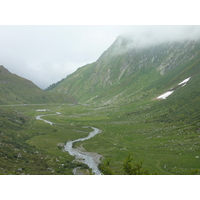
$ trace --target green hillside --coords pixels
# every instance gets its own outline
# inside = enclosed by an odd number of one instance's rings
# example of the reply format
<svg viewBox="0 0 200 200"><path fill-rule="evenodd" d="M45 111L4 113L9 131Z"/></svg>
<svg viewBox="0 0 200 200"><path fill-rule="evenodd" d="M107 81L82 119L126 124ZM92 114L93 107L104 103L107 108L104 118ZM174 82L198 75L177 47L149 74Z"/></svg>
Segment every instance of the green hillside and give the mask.
<svg viewBox="0 0 200 200"><path fill-rule="evenodd" d="M11 73L5 68L1 65L0 66L0 105L11 104L28 104L32 103L35 104L39 103L66 102L73 102L73 99L69 97L69 95L58 94L54 95L53 93L51 94L42 90L30 81L24 78L23 78Z"/></svg>
<svg viewBox="0 0 200 200"><path fill-rule="evenodd" d="M190 41L165 43L144 47L135 47L131 40L128 40L120 36L116 40L107 51L104 52L96 62L87 65L80 68L75 72L67 77L59 83L55 85L51 91L70 94L80 102L89 103L100 102L105 105L108 104L117 104L122 103L125 101L131 102L145 98L152 98L166 90L167 90L186 78L199 72L200 45L200 41Z"/></svg>

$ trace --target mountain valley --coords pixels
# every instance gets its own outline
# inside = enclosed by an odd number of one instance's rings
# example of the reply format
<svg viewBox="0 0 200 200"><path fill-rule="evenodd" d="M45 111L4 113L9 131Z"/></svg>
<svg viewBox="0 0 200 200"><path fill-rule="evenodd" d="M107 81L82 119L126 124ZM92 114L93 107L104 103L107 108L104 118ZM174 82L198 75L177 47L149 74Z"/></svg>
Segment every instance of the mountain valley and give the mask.
<svg viewBox="0 0 200 200"><path fill-rule="evenodd" d="M102 131L90 140L75 143L73 148L82 148L86 151L98 153L101 157L101 162L110 160L109 168L116 174L123 174L123 163L127 156L131 154L135 163L143 162L143 166L150 172L164 175L187 174L200 174L200 168L200 88L200 40L174 41L154 44L140 45L130 37L119 36L109 48L101 55L97 61L82 67L57 83L53 84L44 91L40 89L31 82L25 79L12 74L2 66L0 66L0 111L1 158L0 173L5 174L72 174L72 170L76 168L84 174L91 174L91 170L84 164L73 160L73 156L63 151L63 144L69 141L86 136L91 131L91 127L96 127ZM42 114L50 114L42 118L52 121L57 124L50 125L36 119L39 109ZM49 115L59 111L60 115ZM102 163L98 167L102 169Z"/></svg>

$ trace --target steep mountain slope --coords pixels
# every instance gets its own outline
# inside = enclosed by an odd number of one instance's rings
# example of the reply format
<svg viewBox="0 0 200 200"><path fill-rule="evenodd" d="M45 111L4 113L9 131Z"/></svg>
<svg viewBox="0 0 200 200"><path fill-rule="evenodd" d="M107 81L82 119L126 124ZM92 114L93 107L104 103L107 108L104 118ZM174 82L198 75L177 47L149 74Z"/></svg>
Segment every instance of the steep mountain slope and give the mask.
<svg viewBox="0 0 200 200"><path fill-rule="evenodd" d="M5 68L1 65L0 66L0 104L12 104L21 103L25 104L32 103L39 103L60 102L73 102L73 99L71 98L67 95L60 94L58 95L50 94L42 90L35 85L30 81L11 73Z"/></svg>
<svg viewBox="0 0 200 200"><path fill-rule="evenodd" d="M168 90L185 79L199 72L200 58L200 41L168 42L154 45L142 46L138 46L136 42L130 38L119 36L116 40L100 57L96 62L84 66L80 68L75 72L56 84L52 91L69 94L76 98L80 102L90 103L95 102L101 102L103 105L112 103L120 104L137 101L146 98L154 98L163 92Z"/></svg>

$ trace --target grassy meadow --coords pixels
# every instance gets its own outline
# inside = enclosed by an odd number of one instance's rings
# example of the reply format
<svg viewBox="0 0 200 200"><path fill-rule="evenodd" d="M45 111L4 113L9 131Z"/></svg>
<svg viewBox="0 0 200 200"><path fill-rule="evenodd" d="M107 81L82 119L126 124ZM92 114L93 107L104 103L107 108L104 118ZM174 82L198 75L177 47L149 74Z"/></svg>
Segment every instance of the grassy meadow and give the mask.
<svg viewBox="0 0 200 200"><path fill-rule="evenodd" d="M0 173L5 174L72 174L72 169L79 166L85 174L89 174L90 172L87 166L81 163L71 162L75 159L66 152L63 152L63 146L67 141L76 139L87 136L92 129L86 126L91 126L103 130L94 137L88 140L76 143L75 147L84 147L86 151L95 152L102 155L101 162L110 158L110 168L117 174L123 174L123 163L127 156L131 154L135 163L143 162L143 167L153 174L171 175L180 174L198 174L200 169L200 133L199 110L197 102L197 98L189 101L182 90L180 89L175 92L182 99L177 102L176 95L172 95L165 100L152 100L153 96L139 101L131 100L121 105L117 104L93 104L89 105L79 104L70 105L66 104L47 104L12 106L1 106L0 109L7 114L1 116L1 120L5 120L1 125L2 148L1 149L1 162ZM42 118L57 124L50 125L34 118L38 115L53 114L60 111L61 115L55 115L45 116ZM48 112L36 112L37 109L48 109ZM186 109L189 105L191 109ZM190 87L187 89L192 91Z"/></svg>
<svg viewBox="0 0 200 200"><path fill-rule="evenodd" d="M86 170L88 167L81 163L71 163L75 159L67 153L63 151L63 146L66 141L75 139L79 137L85 136L93 129L87 128L83 128L79 126L73 126L68 124L56 126L52 126L34 118L37 115L48 113L36 112L37 109L44 108L44 105L27 105L23 106L1 106L1 116L0 114L1 121L0 128L1 138L0 155L0 174L51 174L73 174L72 171L75 167L81 167ZM57 106L46 105L50 110L56 108ZM49 111L48 114L54 112Z"/></svg>
<svg viewBox="0 0 200 200"><path fill-rule="evenodd" d="M44 172L37 168L31 169L33 173L56 174L71 174L72 168L78 166L85 169L88 167L80 163L71 163L74 158L66 152L61 151L63 144L70 140L85 137L92 130L82 126L91 126L99 128L103 131L89 140L76 143L75 146L77 147L81 145L88 151L98 153L102 155L102 161L110 158L111 162L110 168L117 174L122 174L123 164L126 157L131 154L135 162L143 161L143 167L147 169L152 173L165 174L190 174L195 170L200 168L199 154L200 134L199 129L200 123L197 125L187 124L184 122L173 122L158 120L158 115L163 101L144 102L139 105L140 110L134 103L135 109L132 104L121 107L98 107L85 105L69 105L65 104L59 105L40 105L18 106L14 108L18 112L22 113L31 119L23 130L20 130L21 134L28 134L27 139L23 141L30 149L35 148L34 152L39 152L30 154L30 156L36 155L39 161L40 167ZM35 120L35 115L46 114L50 114L57 111L62 113L59 115L46 116L42 118L58 124L52 126L41 121ZM35 110L44 108L49 109L49 112L40 113ZM31 173L25 162L23 167L25 173ZM162 115L167 114L169 110L162 108ZM42 160L45 160L44 166L42 166ZM45 168L50 169L45 171Z"/></svg>

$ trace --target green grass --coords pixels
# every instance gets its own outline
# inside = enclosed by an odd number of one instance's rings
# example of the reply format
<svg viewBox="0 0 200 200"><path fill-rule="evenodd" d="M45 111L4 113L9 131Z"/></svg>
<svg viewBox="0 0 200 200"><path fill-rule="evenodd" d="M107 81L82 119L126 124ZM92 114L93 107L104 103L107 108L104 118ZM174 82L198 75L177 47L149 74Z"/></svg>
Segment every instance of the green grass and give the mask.
<svg viewBox="0 0 200 200"><path fill-rule="evenodd" d="M1 138L0 143L0 173L3 174L72 174L73 168L78 167L82 167L83 169L87 169L86 165L79 163L72 163L74 158L67 153L62 151L63 145L66 141L74 139L78 137L86 136L91 129L87 128L82 128L78 126L72 126L62 125L54 127L43 122L35 120L35 115L42 114L35 111L42 105L34 106L29 106L5 107L1 106L0 125L0 134ZM53 108L49 105L45 105L49 108ZM77 132L79 131L85 131L83 132ZM55 105L53 107L56 108Z"/></svg>
<svg viewBox="0 0 200 200"><path fill-rule="evenodd" d="M40 153L30 153L26 155L25 163L29 159L35 160L39 159L38 163L34 162L38 167L23 164L21 168L25 168L24 173L28 173L39 174L71 174L71 171L78 163L71 164L73 157L66 152L63 152L59 144L62 144L69 140L73 140L78 138L85 137L92 130L89 128L84 128L81 126L91 126L99 128L103 131L89 140L82 142L75 143L76 147L82 145L87 151L96 152L102 155L102 160L109 158L111 159L111 168L118 174L122 174L122 166L126 157L131 153L135 162L143 161L144 167L153 173L156 172L159 174L190 174L192 170L199 169L199 159L195 157L200 155L200 151L199 147L200 141L199 125L189 124L182 121L177 122L159 121L158 109L162 109L162 114L168 113L168 109L160 106L165 101L144 101L138 109L137 105L131 104L121 107L104 107L100 108L80 105L74 106L70 106L65 104L59 105L41 105L19 106L14 108L16 113L23 113L23 116L27 116L27 120L26 127L11 131L16 134L24 135L25 139L21 141L21 146L27 145L25 149L35 149L31 151ZM41 113L35 111L41 108L45 108L50 109L49 113L56 111L61 112L61 115L46 116L45 119L52 121L59 124L52 126L47 124L42 121L36 121L34 117L39 114L46 114L49 112ZM4 173L13 173L11 165L21 158L12 157L8 162L3 162L10 166L7 171L3 163L1 167ZM83 164L79 164L82 168L86 168ZM13 110L8 107L3 109ZM21 173L15 169L15 173ZM18 162L17 168L21 166ZM46 158L42 161L41 157ZM61 167L63 163L65 168Z"/></svg>
<svg viewBox="0 0 200 200"><path fill-rule="evenodd" d="M160 174L188 174L194 169L199 168L198 163L199 148L199 131L196 125L186 124L182 122L174 122L172 123L156 121L152 122L152 117L148 115L150 107L146 106L140 112L136 110L136 114L126 115L130 110L127 108L121 111L118 108L114 109L107 108L95 110L95 108L83 106L75 106L73 107L62 105L59 110L63 115L44 117L50 120L63 124L64 123L68 124L65 128L69 130L70 124L74 126L90 125L101 129L102 132L89 140L76 144L76 146L82 145L87 151L96 152L102 155L104 159L111 158L111 166L119 175L122 171L122 164L128 154L132 153L133 157L136 162L143 161L145 167L149 169L149 171L156 171ZM78 133L69 132L73 135L66 135L62 131L57 133L53 133L35 137L28 141L30 143L35 145L39 148L44 149L52 153L57 150L54 146L60 141L66 140L66 138L74 139L79 137ZM152 106L157 106L161 103L158 101L152 103ZM75 118L69 117L72 113L78 117ZM122 114L120 118L116 117L120 114ZM109 114L109 117L105 117Z"/></svg>
<svg viewBox="0 0 200 200"><path fill-rule="evenodd" d="M64 94L57 94L46 92L42 90L30 81L24 78L23 78L11 73L5 68L1 65L0 66L0 96L0 105L15 104L27 104L32 103L36 104L43 103L48 103L65 102L65 103L72 102L76 102L73 98L68 95Z"/></svg>
<svg viewBox="0 0 200 200"><path fill-rule="evenodd" d="M179 88L170 96L165 100L152 100L156 95L142 96L138 99L134 96L129 101L112 104L75 105L59 104L32 105L11 107L7 106L1 106L1 121L0 125L1 141L1 162L0 173L23 174L72 174L72 168L79 166L86 169L85 165L78 163L71 163L74 158L67 153L62 151L62 147L58 144L62 144L69 140L73 140L81 137L85 137L91 130L90 128L84 128L81 126L90 126L99 128L103 131L89 140L75 144L76 148L81 145L88 151L98 153L102 155L102 160L110 158L112 170L117 174L122 174L123 163L127 156L131 153L135 162L143 161L145 169L149 169L149 172L161 174L190 174L196 169L200 170L199 164L200 148L200 133L199 82L200 74L196 73L191 79L186 86ZM61 112L61 115L47 116L43 118L58 124L52 126L41 121L34 120L36 115L55 113L56 111ZM36 109L49 109L49 112L39 113ZM23 157L18 157L19 152ZM21 172L17 169L23 169Z"/></svg>

